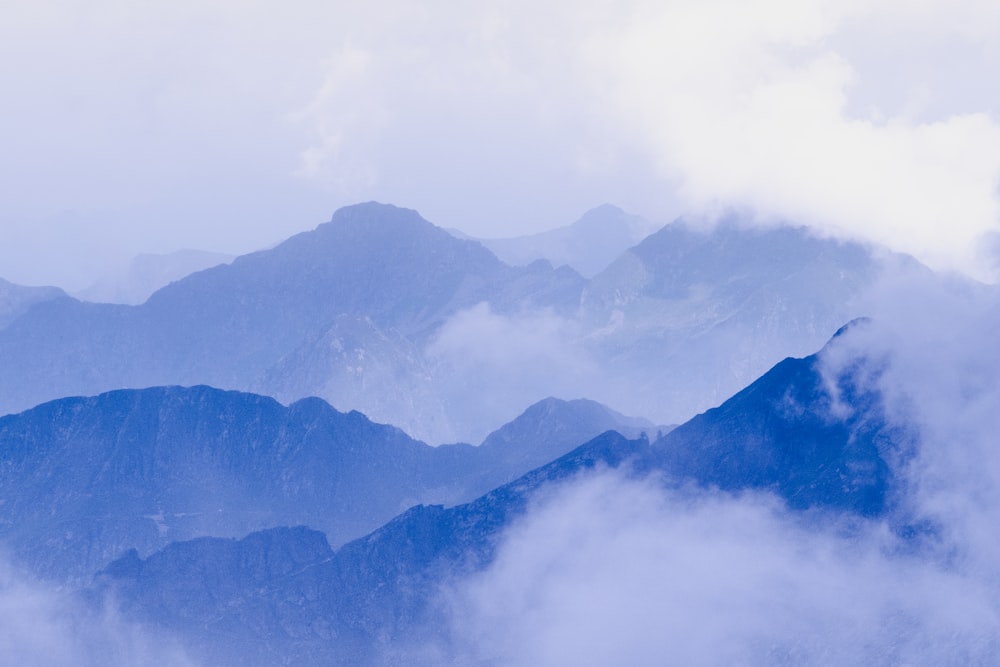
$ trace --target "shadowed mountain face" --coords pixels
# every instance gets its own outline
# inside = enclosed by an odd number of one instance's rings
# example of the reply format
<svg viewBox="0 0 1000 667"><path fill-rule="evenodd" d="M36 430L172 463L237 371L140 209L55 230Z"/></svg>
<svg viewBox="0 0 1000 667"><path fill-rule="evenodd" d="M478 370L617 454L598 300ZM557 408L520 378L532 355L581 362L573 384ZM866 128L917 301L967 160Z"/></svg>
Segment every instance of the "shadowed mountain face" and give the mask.
<svg viewBox="0 0 1000 667"><path fill-rule="evenodd" d="M215 663L265 665L292 658L295 664L366 664L378 658L386 648L409 637L414 628L432 626L438 620L434 597L438 585L449 577L474 570L491 561L500 531L525 510L530 494L544 484L560 480L596 465L616 465L649 446L646 440L629 441L615 433L608 433L563 458L467 504L447 510L439 505L415 507L368 536L346 545L334 554L324 547L321 534L301 528L267 531L239 540L206 539L174 544L144 560L132 553L113 563L99 575L92 595L114 594L130 617L159 625L188 638L193 654ZM297 556L290 565L280 561L286 552Z"/></svg>
<svg viewBox="0 0 1000 667"><path fill-rule="evenodd" d="M523 267L510 267L477 242L458 239L409 210L372 203L339 209L332 221L270 249L200 272L161 289L140 306L81 303L65 296L37 303L0 330L0 412L19 410L62 396L92 394L123 387L203 384L269 395L287 403L316 394L342 409L357 409L377 421L392 423L428 442L476 441L543 396L587 396L615 408L644 415L659 423L678 423L726 398L783 357L816 350L840 324L862 314L856 299L874 284L886 264L905 260L877 257L861 246L814 238L797 229L752 230L729 223L701 232L675 222L646 238L588 281L571 269L540 260ZM584 231L610 216L628 228L629 216L611 208L594 211L578 224Z"/></svg>
<svg viewBox="0 0 1000 667"><path fill-rule="evenodd" d="M174 541L205 535L232 537L272 526L306 524L322 530L336 546L371 530L416 503L463 503L560 455L602 431L640 424L593 402L548 400L530 409L479 448L466 445L427 446L394 427L373 423L358 412L340 413L318 398L306 399L286 407L266 397L199 386L116 391L90 398L61 399L20 414L0 418L0 537L16 556L39 572L57 577L86 575L132 547L145 554Z"/></svg>
<svg viewBox="0 0 1000 667"><path fill-rule="evenodd" d="M143 561L135 553L111 565L99 576L96 591L113 591L129 613L180 633L206 659L266 664L280 655L293 655L304 664L324 664L337 659L356 664L392 664L386 656L433 640L445 622L437 595L441 587L492 562L504 529L525 513L530 499L541 489L596 467L627 467L637 475L659 474L668 485L682 489L691 483L733 491L760 489L773 491L793 508L808 508L872 516L887 513L895 487L889 463L907 451L910 435L886 425L879 396L855 382L854 371L878 372L867 359L858 359L855 367L827 383L819 356L784 361L731 400L660 437L655 443L608 432L546 465L467 504L447 509L438 505L414 507L375 532L332 553L322 548L306 549L319 538L304 530L256 535L239 542L219 540L173 545ZM276 550L280 549L314 554L293 573L271 578L260 567L247 575L227 576L226 562L257 563ZM198 591L199 605L170 603L189 590Z"/></svg>
<svg viewBox="0 0 1000 667"><path fill-rule="evenodd" d="M788 358L734 397L659 438L651 449L650 466L680 480L689 479L703 485L729 491L749 488L771 490L794 508L824 507L847 510L866 516L878 516L886 510L891 488L890 460L897 462L911 450L916 435L888 425L879 395L868 388L881 369L871 360L860 359L836 378L825 377L820 354L801 359ZM857 373L866 376L863 384L856 379Z"/></svg>

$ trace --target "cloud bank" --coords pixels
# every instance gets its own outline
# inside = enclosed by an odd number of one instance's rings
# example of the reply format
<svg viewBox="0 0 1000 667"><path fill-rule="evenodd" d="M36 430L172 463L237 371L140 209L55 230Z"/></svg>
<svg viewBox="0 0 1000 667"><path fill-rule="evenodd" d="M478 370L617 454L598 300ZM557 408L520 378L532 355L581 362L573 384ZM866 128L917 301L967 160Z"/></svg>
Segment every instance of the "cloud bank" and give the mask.
<svg viewBox="0 0 1000 667"><path fill-rule="evenodd" d="M591 474L541 493L525 518L506 532L496 561L487 570L450 588L444 598L451 611L450 642L435 646L436 656L479 665L637 664L774 665L812 664L937 665L988 664L1000 649L1000 542L994 529L1000 519L1000 452L997 448L1000 358L993 340L1000 321L1000 299L994 289L909 284L884 287L885 315L877 321L856 327L829 346L822 362L832 375L862 354L887 368L866 377L884 393L889 420L919 434L917 450L895 462L900 488L887 517L875 520L790 511L766 493L731 495L709 491L667 490L654 479L636 480L616 471ZM917 525L930 532L915 538L899 527Z"/></svg>
<svg viewBox="0 0 1000 667"><path fill-rule="evenodd" d="M99 666L124 667L162 665L172 667L195 667L177 643L125 619L113 607L97 610L88 607L71 593L34 579L6 563L0 563L0 653L5 664L28 667Z"/></svg>
<svg viewBox="0 0 1000 667"><path fill-rule="evenodd" d="M163 251L185 246L240 252L264 246L327 218L334 207L372 198L417 208L435 223L480 235L507 236L567 224L591 206L608 201L665 222L677 213L710 218L723 211L740 210L764 224L786 218L830 234L867 238L909 252L934 265L991 279L996 267L979 247L984 234L997 231L1000 170L1000 93L986 84L1000 64L1000 18L994 3L984 1L868 2L767 0L750 5L733 0L651 2L647 0L538 3L510 0L462 6L389 0L362 5L304 0L281 12L268 3L180 2L158 8L62 0L44 5L15 0L0 31L0 80L9 98L0 171L9 187L1 217L10 250L0 254L0 273L15 281L106 259L110 251Z"/></svg>
<svg viewBox="0 0 1000 667"><path fill-rule="evenodd" d="M627 481L611 472L570 484L540 504L527 520L510 530L495 565L455 594L453 629L457 660L463 664L513 665L700 664L706 665L849 664L976 664L1000 649L1000 606L975 578L908 556L892 555L892 537L880 526L813 525L789 515L767 496L672 496L650 482Z"/></svg>

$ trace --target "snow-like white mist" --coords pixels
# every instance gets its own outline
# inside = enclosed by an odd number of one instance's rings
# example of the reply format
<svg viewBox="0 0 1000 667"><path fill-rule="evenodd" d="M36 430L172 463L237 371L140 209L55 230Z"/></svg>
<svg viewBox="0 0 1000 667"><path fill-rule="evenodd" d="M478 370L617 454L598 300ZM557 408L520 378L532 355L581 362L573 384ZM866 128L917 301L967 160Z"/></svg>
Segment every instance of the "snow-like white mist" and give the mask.
<svg viewBox="0 0 1000 667"><path fill-rule="evenodd" d="M862 354L886 368L866 378L882 389L889 420L919 435L916 450L896 462L897 488L889 515L877 520L790 511L768 493L729 495L706 490L668 491L654 479L636 480L614 470L593 474L544 493L524 519L507 531L497 559L488 570L454 586L443 595L451 611L450 640L435 657L465 664L513 665L808 664L906 664L911 665L990 664L1000 650L1000 540L995 529L1000 522L1000 354L995 345L1000 309L994 290L909 284L886 287L876 296L883 316L838 338L825 352L824 366L832 375ZM902 525L923 527L918 539Z"/></svg>
<svg viewBox="0 0 1000 667"><path fill-rule="evenodd" d="M731 497L709 494L693 498L668 494L651 482L634 482L609 472L571 484L538 506L528 519L512 529L495 565L454 593L453 649L460 663L509 665L704 664L970 664L1000 650L1000 607L974 576L910 556L895 555L895 539L879 524L850 527L833 522L823 527L788 514L766 496Z"/></svg>
<svg viewBox="0 0 1000 667"><path fill-rule="evenodd" d="M7 563L0 562L0 664L27 667L141 667L195 667L178 643L155 631L132 622L109 605L99 610L92 608L63 588L37 580Z"/></svg>

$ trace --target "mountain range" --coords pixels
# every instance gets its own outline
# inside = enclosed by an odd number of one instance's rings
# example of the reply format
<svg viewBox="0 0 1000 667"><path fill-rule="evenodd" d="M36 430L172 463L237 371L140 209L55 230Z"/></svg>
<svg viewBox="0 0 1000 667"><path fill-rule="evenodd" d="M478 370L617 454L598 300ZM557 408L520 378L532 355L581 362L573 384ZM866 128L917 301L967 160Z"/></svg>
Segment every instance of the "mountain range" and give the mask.
<svg viewBox="0 0 1000 667"><path fill-rule="evenodd" d="M141 305L93 304L58 295L10 312L11 321L0 332L0 413L21 410L61 396L94 394L122 387L200 384L270 395L287 404L316 394L342 410L357 409L377 421L392 423L426 442L476 442L544 396L586 396L621 411L643 414L658 423L678 423L722 400L788 354L807 354L844 322L865 313L857 300L877 282L884 266L916 263L850 243L816 238L797 228L754 229L733 220L704 231L675 222L646 237L588 280L571 268L541 258L525 266L508 266L477 241L459 239L406 209L370 203L339 209L331 221L276 246L188 276L162 288ZM605 228L644 230L647 226L608 206L590 213L560 237L585 239Z"/></svg>
<svg viewBox="0 0 1000 667"><path fill-rule="evenodd" d="M206 660L270 665L281 657L299 664L394 664L416 660L415 648L446 640L439 635L446 624L440 594L450 582L485 568L493 560L503 531L524 514L532 498L544 489L597 468L620 468L638 476L658 475L664 484L682 489L691 484L737 492L753 489L773 492L793 509L872 516L886 515L896 489L890 463L913 435L887 423L880 396L848 370L834 380L839 391L834 393L824 376L819 355L798 359L787 359L726 402L652 441L645 437L630 440L615 432L606 432L557 459L458 507L416 506L370 534L333 551L321 533L301 527L269 530L239 540L210 538L174 544L144 559L133 551L104 569L90 591L98 599L112 593L130 614L187 638L196 656ZM834 394L855 408L848 414L836 408ZM871 368L871 361L860 357L854 369Z"/></svg>
<svg viewBox="0 0 1000 667"><path fill-rule="evenodd" d="M634 434L656 428L649 422L627 418L591 401L544 400L487 438L479 448L464 444L429 447L391 426L374 423L358 412L340 413L319 398L304 399L286 407L268 397L200 386L119 390L93 397L60 399L0 420L0 539L18 560L38 573L58 579L86 576L131 547L145 555L172 542L202 536L235 537L273 526L306 524L321 530L334 546L360 536L417 503L464 503L567 452L581 442L611 428Z"/></svg>

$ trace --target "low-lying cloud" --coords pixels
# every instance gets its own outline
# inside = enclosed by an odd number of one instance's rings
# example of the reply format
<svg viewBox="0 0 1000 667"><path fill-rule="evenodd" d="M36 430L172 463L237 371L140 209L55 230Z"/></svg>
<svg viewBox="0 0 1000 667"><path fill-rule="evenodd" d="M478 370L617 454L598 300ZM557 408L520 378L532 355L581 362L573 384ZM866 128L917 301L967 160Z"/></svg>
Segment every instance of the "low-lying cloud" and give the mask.
<svg viewBox="0 0 1000 667"><path fill-rule="evenodd" d="M29 575L6 563L0 564L0 663L25 667L196 667L180 646L159 632L145 628L125 618L109 604L100 609L91 608L65 588L35 580Z"/></svg>
<svg viewBox="0 0 1000 667"><path fill-rule="evenodd" d="M983 662L1000 650L1000 605L975 574L899 553L895 538L882 524L850 525L792 515L766 495L729 496L712 494L677 496L648 481L630 481L612 472L572 483L539 505L527 519L510 530L494 565L453 594L452 650L460 663L502 665L702 664L706 665L891 664L947 665Z"/></svg>
<svg viewBox="0 0 1000 667"><path fill-rule="evenodd" d="M861 352L886 368L862 378L880 384L890 421L920 434L916 452L896 463L900 493L888 516L878 520L791 511L768 493L725 494L709 491L667 490L654 479L636 480L614 471L592 474L541 493L528 515L506 532L497 559L487 570L456 585L445 595L451 610L450 642L436 648L464 665L659 665L663 664L746 665L947 665L990 664L1000 650L1000 537L1000 453L995 440L1000 428L1000 357L994 344L1000 312L995 292L962 286L885 287L881 319L856 327L830 345L823 359L828 372L835 373ZM914 539L898 527L915 523L931 529L930 539Z"/></svg>
<svg viewBox="0 0 1000 667"><path fill-rule="evenodd" d="M549 396L572 398L588 396L587 389L599 375L600 370L579 342L580 324L545 309L508 314L496 312L485 302L453 315L443 326L425 352L437 370L436 374L445 394L450 413L459 426L459 432L476 442L486 435L488 429L514 418L529 404ZM482 392L488 387L488 396Z"/></svg>

